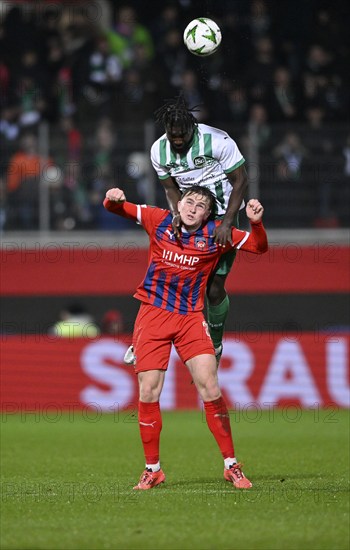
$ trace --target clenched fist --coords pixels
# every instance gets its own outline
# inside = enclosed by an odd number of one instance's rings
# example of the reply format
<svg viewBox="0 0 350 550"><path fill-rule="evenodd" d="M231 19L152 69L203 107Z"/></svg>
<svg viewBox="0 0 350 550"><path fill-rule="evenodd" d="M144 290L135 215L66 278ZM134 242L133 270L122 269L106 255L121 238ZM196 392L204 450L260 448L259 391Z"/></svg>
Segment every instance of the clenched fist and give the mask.
<svg viewBox="0 0 350 550"><path fill-rule="evenodd" d="M113 189L109 189L106 193L106 198L111 201L118 202L124 202L126 201L126 197L125 196L124 191L118 188L111 188Z"/></svg>
<svg viewBox="0 0 350 550"><path fill-rule="evenodd" d="M246 208L246 212L248 219L252 222L256 222L254 223L260 222L263 216L264 209L260 202L256 199L250 199L247 204Z"/></svg>

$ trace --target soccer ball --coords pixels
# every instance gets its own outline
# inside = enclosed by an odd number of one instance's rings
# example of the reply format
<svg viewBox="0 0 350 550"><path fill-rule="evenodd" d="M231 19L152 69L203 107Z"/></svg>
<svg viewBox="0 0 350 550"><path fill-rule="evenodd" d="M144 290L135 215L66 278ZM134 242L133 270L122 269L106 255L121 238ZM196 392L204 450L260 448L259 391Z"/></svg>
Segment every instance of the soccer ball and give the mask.
<svg viewBox="0 0 350 550"><path fill-rule="evenodd" d="M183 37L185 45L192 54L199 56L207 56L213 54L218 48L221 42L222 37L220 28L214 21L208 18L197 18L190 22L185 29Z"/></svg>

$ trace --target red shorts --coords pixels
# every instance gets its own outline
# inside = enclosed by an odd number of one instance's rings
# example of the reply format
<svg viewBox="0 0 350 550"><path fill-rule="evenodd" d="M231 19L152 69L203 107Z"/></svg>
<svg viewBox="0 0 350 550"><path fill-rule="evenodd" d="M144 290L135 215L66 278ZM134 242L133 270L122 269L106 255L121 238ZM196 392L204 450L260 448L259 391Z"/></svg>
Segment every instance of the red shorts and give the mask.
<svg viewBox="0 0 350 550"><path fill-rule="evenodd" d="M167 370L172 345L173 343L183 363L199 354L214 354L214 347L202 312L195 312L184 315L167 311L146 303L142 303L136 319L133 337L134 352L136 356L135 373L150 370Z"/></svg>

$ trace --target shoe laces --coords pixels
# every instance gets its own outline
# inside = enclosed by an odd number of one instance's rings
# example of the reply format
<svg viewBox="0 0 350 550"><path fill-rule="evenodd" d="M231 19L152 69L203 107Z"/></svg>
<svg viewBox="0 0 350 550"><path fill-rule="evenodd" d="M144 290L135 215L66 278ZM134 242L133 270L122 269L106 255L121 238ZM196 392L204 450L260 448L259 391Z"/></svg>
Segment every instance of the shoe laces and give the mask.
<svg viewBox="0 0 350 550"><path fill-rule="evenodd" d="M244 466L240 463L235 463L237 464L234 464L229 468L239 480L244 478L244 475L241 469Z"/></svg>
<svg viewBox="0 0 350 550"><path fill-rule="evenodd" d="M152 473L153 473L152 469L145 469L141 476L140 483L142 482L146 482L152 477Z"/></svg>

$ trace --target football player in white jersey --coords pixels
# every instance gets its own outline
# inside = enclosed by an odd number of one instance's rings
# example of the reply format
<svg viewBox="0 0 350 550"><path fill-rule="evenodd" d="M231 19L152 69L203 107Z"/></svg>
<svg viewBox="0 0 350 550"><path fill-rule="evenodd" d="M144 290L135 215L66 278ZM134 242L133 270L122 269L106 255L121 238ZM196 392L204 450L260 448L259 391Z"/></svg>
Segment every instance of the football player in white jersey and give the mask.
<svg viewBox="0 0 350 550"><path fill-rule="evenodd" d="M177 207L182 191L193 185L200 185L209 188L216 198L216 219L221 219L221 225L215 229L215 241L222 246L231 239L231 226L238 226L238 212L244 205L244 197L247 187L247 177L244 165L245 161L234 140L224 131L198 122L186 104L182 95L172 101L168 102L156 112L156 121L164 126L165 132L151 147L151 158L152 164L165 190L167 200L173 216L173 226L176 237L181 239L181 223ZM225 281L234 261L236 251L230 251L222 256L207 286L207 311L208 323L215 350L218 364L222 353L222 341L225 322L229 308L229 299L225 289Z"/></svg>

